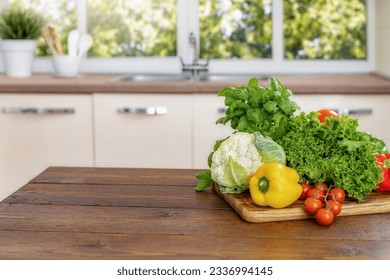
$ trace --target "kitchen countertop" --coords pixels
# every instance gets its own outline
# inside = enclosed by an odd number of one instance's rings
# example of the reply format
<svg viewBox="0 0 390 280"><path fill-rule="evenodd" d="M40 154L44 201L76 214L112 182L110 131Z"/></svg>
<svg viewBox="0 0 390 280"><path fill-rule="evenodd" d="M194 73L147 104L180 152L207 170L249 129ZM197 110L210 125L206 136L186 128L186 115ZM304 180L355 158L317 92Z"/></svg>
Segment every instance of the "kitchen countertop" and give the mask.
<svg viewBox="0 0 390 280"><path fill-rule="evenodd" d="M174 169L87 168L67 167L50 167L23 187L0 203L0 259L266 259L390 259L390 213L339 217L328 227L319 226L314 220L303 220L254 224L243 221L212 188L200 193L194 191L196 170Z"/></svg>
<svg viewBox="0 0 390 280"><path fill-rule="evenodd" d="M97 93L101 92L110 93L217 93L222 87L244 85L246 81L215 82L191 81L157 82L125 82L117 80L120 75L110 75L84 74L74 78L62 78L56 77L50 74L34 74L30 77L26 78L9 78L0 74L0 93ZM385 78L372 74L350 74L348 75L285 75L277 76L282 83L294 93L299 94L321 93L344 94L354 93L361 94L390 94L390 79ZM260 85L268 85L268 81L260 81Z"/></svg>

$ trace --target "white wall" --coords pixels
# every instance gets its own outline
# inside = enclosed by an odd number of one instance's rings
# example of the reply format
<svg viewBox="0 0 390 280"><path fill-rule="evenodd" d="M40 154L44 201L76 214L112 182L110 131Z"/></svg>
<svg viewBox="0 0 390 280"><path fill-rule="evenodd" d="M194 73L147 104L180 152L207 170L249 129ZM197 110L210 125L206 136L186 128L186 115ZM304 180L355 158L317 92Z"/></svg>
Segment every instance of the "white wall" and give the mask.
<svg viewBox="0 0 390 280"><path fill-rule="evenodd" d="M376 0L376 56L375 71L379 74L390 77L390 0Z"/></svg>

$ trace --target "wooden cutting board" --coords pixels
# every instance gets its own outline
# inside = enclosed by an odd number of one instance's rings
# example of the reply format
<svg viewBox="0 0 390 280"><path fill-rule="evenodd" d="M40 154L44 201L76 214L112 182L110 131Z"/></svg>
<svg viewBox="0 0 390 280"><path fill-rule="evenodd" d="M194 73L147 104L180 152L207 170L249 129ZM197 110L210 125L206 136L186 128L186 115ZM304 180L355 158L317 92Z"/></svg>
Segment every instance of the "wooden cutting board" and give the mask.
<svg viewBox="0 0 390 280"><path fill-rule="evenodd" d="M218 187L214 187L214 189L237 213L241 218L248 222L257 223L277 221L298 220L313 218L313 216L306 213L303 206L303 200L299 200L293 204L285 208L277 209L269 207L262 207L255 204L251 198L249 191L238 195L232 194L224 194L220 192ZM363 215L368 214L385 213L390 212L390 193L374 193L365 198L363 202L359 203L353 200L347 200L342 203L342 210L339 216Z"/></svg>

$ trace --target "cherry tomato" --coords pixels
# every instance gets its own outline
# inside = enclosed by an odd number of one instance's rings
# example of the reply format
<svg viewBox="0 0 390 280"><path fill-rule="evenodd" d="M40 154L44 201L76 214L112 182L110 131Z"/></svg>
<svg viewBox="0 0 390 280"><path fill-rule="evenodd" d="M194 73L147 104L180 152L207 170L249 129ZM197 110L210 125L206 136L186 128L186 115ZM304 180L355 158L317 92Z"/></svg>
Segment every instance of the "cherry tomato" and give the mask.
<svg viewBox="0 0 390 280"><path fill-rule="evenodd" d="M316 218L317 223L324 226L326 225L330 225L333 222L334 218L334 214L331 210L324 208L322 208L317 211L315 216Z"/></svg>
<svg viewBox="0 0 390 280"><path fill-rule="evenodd" d="M306 199L307 197L308 192L311 188L311 186L309 184L305 183L300 183L300 184L302 188L302 192L299 198L302 199Z"/></svg>
<svg viewBox="0 0 390 280"><path fill-rule="evenodd" d="M343 189L339 188L334 188L330 190L328 196L328 200L332 200L340 202L340 203L344 201L346 196L345 191Z"/></svg>
<svg viewBox="0 0 390 280"><path fill-rule="evenodd" d="M314 185L313 187L319 190L324 194L322 195L325 195L328 189L328 185L325 183L320 182L315 184Z"/></svg>
<svg viewBox="0 0 390 280"><path fill-rule="evenodd" d="M315 188L311 188L308 192L307 197L310 197L320 200L321 202L324 201L324 196L323 192Z"/></svg>
<svg viewBox="0 0 390 280"><path fill-rule="evenodd" d="M335 216L339 215L340 211L341 213L342 207L341 203L337 201L329 200L328 203L329 206L331 211L333 212L334 216Z"/></svg>
<svg viewBox="0 0 390 280"><path fill-rule="evenodd" d="M382 162L388 159L386 155L382 154L376 154L375 157L376 155L377 162L382 163L384 163Z"/></svg>
<svg viewBox="0 0 390 280"><path fill-rule="evenodd" d="M304 207L305 211L309 214L315 214L318 210L322 208L322 203L320 200L310 197L308 197L304 202Z"/></svg>
<svg viewBox="0 0 390 280"><path fill-rule="evenodd" d="M325 123L325 119L328 117L333 117L337 118L339 117L337 113L331 110L327 109L321 109L317 111L321 114L319 114L318 118L321 123Z"/></svg>

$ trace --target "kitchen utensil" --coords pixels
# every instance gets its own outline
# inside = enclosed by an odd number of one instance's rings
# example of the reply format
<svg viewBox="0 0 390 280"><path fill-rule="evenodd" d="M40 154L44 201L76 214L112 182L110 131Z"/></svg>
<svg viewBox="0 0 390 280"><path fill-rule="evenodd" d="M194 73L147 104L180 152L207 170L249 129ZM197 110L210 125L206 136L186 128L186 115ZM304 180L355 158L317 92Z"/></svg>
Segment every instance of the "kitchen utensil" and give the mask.
<svg viewBox="0 0 390 280"><path fill-rule="evenodd" d="M46 29L45 28L41 28L41 32L42 36L44 39L50 50L53 55L58 55L58 54L49 35Z"/></svg>
<svg viewBox="0 0 390 280"><path fill-rule="evenodd" d="M77 54L78 47L80 36L80 34L78 30L74 29L75 30L71 30L68 35L68 55L71 56L76 56Z"/></svg>
<svg viewBox="0 0 390 280"><path fill-rule="evenodd" d="M55 47L56 47L57 50L59 55L63 55L63 49L59 38L56 29L52 26L48 26L49 32Z"/></svg>
<svg viewBox="0 0 390 280"><path fill-rule="evenodd" d="M81 35L78 46L78 55L80 56L87 52L90 48L92 45L92 40L93 42L91 35L87 34L82 34L84 35Z"/></svg>

